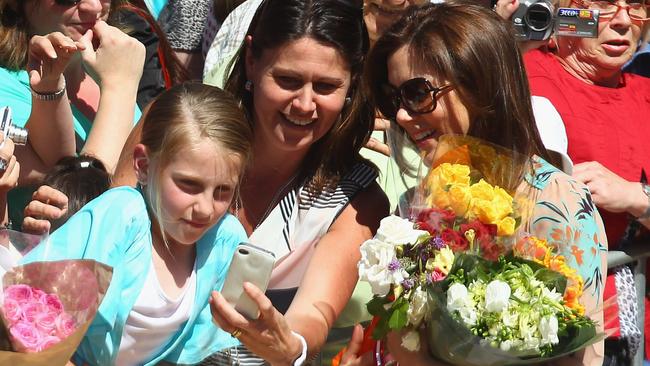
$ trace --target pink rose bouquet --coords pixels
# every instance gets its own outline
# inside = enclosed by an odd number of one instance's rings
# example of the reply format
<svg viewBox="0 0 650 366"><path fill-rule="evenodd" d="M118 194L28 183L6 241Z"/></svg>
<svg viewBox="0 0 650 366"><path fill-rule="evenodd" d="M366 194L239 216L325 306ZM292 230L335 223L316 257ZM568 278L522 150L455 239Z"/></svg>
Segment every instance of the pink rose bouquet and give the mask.
<svg viewBox="0 0 650 366"><path fill-rule="evenodd" d="M110 267L92 260L75 259L71 260L52 260L53 253L47 250L42 250L47 257L31 263L5 268L8 272L1 274L0 297L0 365L42 365L63 366L69 361L77 348L94 317L110 283L113 271ZM23 239L24 234L11 232L9 236L19 252L26 254L25 246L20 246L20 240L33 244L34 238ZM0 231L0 246L2 239L8 235ZM46 241L39 245L47 245Z"/></svg>
<svg viewBox="0 0 650 366"><path fill-rule="evenodd" d="M56 294L48 294L37 288L26 285L18 284L9 286L4 291L4 299L3 314L14 349L23 352L40 352L68 337L73 333L76 327L76 320L65 311L60 299Z"/></svg>

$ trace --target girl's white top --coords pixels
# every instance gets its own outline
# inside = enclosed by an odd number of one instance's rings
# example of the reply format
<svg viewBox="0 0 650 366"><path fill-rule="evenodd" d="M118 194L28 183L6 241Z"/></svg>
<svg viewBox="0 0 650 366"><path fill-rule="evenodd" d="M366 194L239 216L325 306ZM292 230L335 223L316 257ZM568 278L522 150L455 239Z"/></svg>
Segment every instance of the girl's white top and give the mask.
<svg viewBox="0 0 650 366"><path fill-rule="evenodd" d="M176 299L169 298L163 291L157 277L152 263L142 290L128 316L122 335L119 352L116 361L117 366L141 365L153 357L171 340L173 336L188 319L194 302L196 286L196 266L194 269L182 294Z"/></svg>

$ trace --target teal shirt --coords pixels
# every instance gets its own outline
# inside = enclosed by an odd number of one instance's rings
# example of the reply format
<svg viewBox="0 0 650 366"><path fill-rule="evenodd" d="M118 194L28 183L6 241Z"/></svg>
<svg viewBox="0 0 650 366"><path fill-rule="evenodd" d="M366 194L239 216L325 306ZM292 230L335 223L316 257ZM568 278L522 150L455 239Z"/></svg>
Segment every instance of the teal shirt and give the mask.
<svg viewBox="0 0 650 366"><path fill-rule="evenodd" d="M24 70L16 71L11 71L4 68L0 68L0 107L9 106L12 111L12 116L14 124L21 127L25 127L31 113L31 104L32 98L30 90L28 73ZM19 228L22 222L24 209L31 199L35 187L19 187L10 191L8 196L9 204L9 215L16 228ZM73 113L73 122L77 143L77 149L80 150L89 133L93 123L71 103L70 105ZM136 104L133 123L135 125L141 116L141 112Z"/></svg>
<svg viewBox="0 0 650 366"><path fill-rule="evenodd" d="M23 262L41 261L45 252L48 261L79 258L95 260L113 267L113 275L111 283L94 319L75 354L75 360L92 365L110 365L115 362L126 320L142 289L152 261L152 247L151 224L144 199L140 191L130 187L120 187L109 190L85 206L49 237L48 241L38 246L24 258ZM238 341L213 324L208 302L211 291L221 289L235 248L241 242L246 240L245 230L234 216L227 214L196 243L196 289L193 307L188 320L166 345L161 345L159 352L144 364L153 365L163 360L178 364L193 364L199 362L209 355L221 349L237 345Z"/></svg>
<svg viewBox="0 0 650 366"><path fill-rule="evenodd" d="M0 68L0 107L5 106L10 106L12 110L13 122L18 126L25 127L31 113L31 102L32 98L30 90L28 73L24 70L16 71L11 71L4 68ZM73 116L74 129L78 139L85 142L93 123L71 103L71 107ZM134 124L138 121L141 115L140 109L136 106L134 117Z"/></svg>

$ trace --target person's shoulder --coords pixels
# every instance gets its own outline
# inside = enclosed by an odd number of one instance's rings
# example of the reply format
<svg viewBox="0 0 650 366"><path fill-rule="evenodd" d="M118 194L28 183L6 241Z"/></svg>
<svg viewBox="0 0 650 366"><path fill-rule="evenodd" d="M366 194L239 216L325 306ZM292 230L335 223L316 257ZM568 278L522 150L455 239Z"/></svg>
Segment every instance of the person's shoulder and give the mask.
<svg viewBox="0 0 650 366"><path fill-rule="evenodd" d="M132 187L123 186L110 189L105 192L88 203L82 210L90 211L97 215L117 218L118 215L121 219L131 220L137 217L141 217L147 213L146 204L140 191Z"/></svg>
<svg viewBox="0 0 650 366"><path fill-rule="evenodd" d="M204 236L212 239L209 241L221 241L230 242L233 246L247 239L247 235L243 226L234 215L227 213L204 235Z"/></svg>
<svg viewBox="0 0 650 366"><path fill-rule="evenodd" d="M15 71L0 67L0 107L9 106L11 109L14 123L20 127L24 127L31 113L31 95L29 85L29 78L27 72L23 70Z"/></svg>
<svg viewBox="0 0 650 366"><path fill-rule="evenodd" d="M549 62L555 59L553 54L545 50L541 49L534 49L527 52L523 54L523 59L527 72L533 72L540 68L545 69L549 66Z"/></svg>
<svg viewBox="0 0 650 366"><path fill-rule="evenodd" d="M576 180L571 176L567 174L538 156L533 157L533 175L532 184L534 187L543 191L552 191L563 196L566 194L573 194L577 193L580 195L588 193L589 191L588 187L584 184Z"/></svg>
<svg viewBox="0 0 650 366"><path fill-rule="evenodd" d="M650 77L628 72L623 73L625 79L625 83L629 90L633 90L635 94L648 96L650 91Z"/></svg>

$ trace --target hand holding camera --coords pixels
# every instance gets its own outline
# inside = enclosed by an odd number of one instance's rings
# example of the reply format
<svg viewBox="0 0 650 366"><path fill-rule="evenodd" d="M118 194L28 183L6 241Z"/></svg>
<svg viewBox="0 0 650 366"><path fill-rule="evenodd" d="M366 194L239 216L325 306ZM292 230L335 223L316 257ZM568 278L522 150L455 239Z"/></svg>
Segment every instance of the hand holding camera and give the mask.
<svg viewBox="0 0 650 366"><path fill-rule="evenodd" d="M27 130L12 125L11 115L11 111L9 107L4 107L0 109L0 116L2 120L0 123L0 193L4 194L11 189L16 187L20 170L20 166L14 155L14 144L12 136L16 137L17 144L25 144L27 136Z"/></svg>
<svg viewBox="0 0 650 366"><path fill-rule="evenodd" d="M495 11L505 19L511 19L517 40L522 41L545 41L554 33L559 36L567 36L593 38L598 37L598 25L599 11L590 9L562 8L556 9L552 1L548 0L498 0L495 6Z"/></svg>

